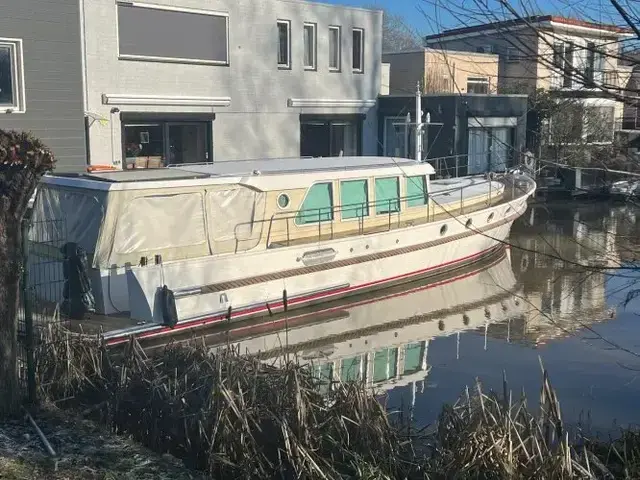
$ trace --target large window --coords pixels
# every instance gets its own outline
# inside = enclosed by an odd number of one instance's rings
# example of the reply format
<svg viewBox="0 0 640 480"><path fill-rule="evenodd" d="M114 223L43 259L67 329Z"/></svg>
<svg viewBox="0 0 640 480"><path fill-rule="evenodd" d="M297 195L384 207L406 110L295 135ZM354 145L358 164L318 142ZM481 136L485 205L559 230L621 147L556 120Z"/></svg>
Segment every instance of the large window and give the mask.
<svg viewBox="0 0 640 480"><path fill-rule="evenodd" d="M328 221L333 220L333 193L332 184L328 182L326 183L318 183L311 186L306 195L295 222L300 225L316 223L320 221Z"/></svg>
<svg viewBox="0 0 640 480"><path fill-rule="evenodd" d="M354 28L352 34L352 39L353 43L352 50L352 68L354 72L359 73L364 72L364 29Z"/></svg>
<svg viewBox="0 0 640 480"><path fill-rule="evenodd" d="M278 66L281 68L291 68L290 43L290 21L284 20L280 20L277 22L278 36Z"/></svg>
<svg viewBox="0 0 640 480"><path fill-rule="evenodd" d="M489 79L486 77L467 77L467 93L478 94L489 94Z"/></svg>
<svg viewBox="0 0 640 480"><path fill-rule="evenodd" d="M316 70L316 55L317 51L316 36L316 24L310 23L305 23L303 28L304 42L304 68L308 70Z"/></svg>
<svg viewBox="0 0 640 480"><path fill-rule="evenodd" d="M211 161L211 122L205 121L180 121L158 120L153 117L128 120L124 117L122 132L124 160L123 165L125 169L144 168L158 168L168 165L194 163L205 163Z"/></svg>
<svg viewBox="0 0 640 480"><path fill-rule="evenodd" d="M428 197L427 190L427 183L426 178L423 174L419 176L409 176L406 180L406 194L408 207L423 206L427 204Z"/></svg>
<svg viewBox="0 0 640 480"><path fill-rule="evenodd" d="M342 219L360 218L369 215L368 200L368 184L367 180L352 180L350 181L343 181L340 185L340 191L342 214Z"/></svg>
<svg viewBox="0 0 640 480"><path fill-rule="evenodd" d="M24 111L24 86L22 66L22 42L19 40L5 40L0 37L0 110L5 111L10 109L16 112Z"/></svg>
<svg viewBox="0 0 640 480"><path fill-rule="evenodd" d="M228 15L224 13L153 6L130 3L122 3L117 5L118 13L118 41L120 58L192 63L219 64L229 64L228 33Z"/></svg>
<svg viewBox="0 0 640 480"><path fill-rule="evenodd" d="M375 181L375 196L376 214L385 214L399 212L400 210L400 196L399 181L398 177L391 177L389 178L377 178Z"/></svg>
<svg viewBox="0 0 640 480"><path fill-rule="evenodd" d="M389 348L381 350L375 352L373 362L373 382L376 383L385 381L392 378L395 378L397 374L397 370L398 348Z"/></svg>
<svg viewBox="0 0 640 480"><path fill-rule="evenodd" d="M318 116L312 115L302 115L301 120L301 157L353 156L361 155L362 117L352 115Z"/></svg>
<svg viewBox="0 0 640 480"><path fill-rule="evenodd" d="M329 29L329 71L340 71L341 67L341 28L338 26L330 26Z"/></svg>

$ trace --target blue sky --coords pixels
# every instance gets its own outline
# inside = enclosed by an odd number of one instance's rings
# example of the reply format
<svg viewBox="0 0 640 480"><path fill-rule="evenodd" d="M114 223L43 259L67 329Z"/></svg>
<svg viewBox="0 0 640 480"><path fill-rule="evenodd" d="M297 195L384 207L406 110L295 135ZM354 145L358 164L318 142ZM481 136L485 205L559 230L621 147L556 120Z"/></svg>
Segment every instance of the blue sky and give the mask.
<svg viewBox="0 0 640 480"><path fill-rule="evenodd" d="M425 34L434 33L443 28L452 28L462 26L462 24L477 24L488 20L485 9L481 14L479 5L489 10L496 20L512 17L500 5L499 0L318 0L324 3L338 4L361 7L379 6L395 14L401 15L409 27L419 34ZM578 2L571 0L520 0L509 2L517 10L523 13L522 4L527 6L527 14L553 14L567 16L595 22L623 24L622 20L616 13L608 0L585 0ZM626 7L632 7L633 3L622 0L622 4ZM632 13L639 14L638 10Z"/></svg>

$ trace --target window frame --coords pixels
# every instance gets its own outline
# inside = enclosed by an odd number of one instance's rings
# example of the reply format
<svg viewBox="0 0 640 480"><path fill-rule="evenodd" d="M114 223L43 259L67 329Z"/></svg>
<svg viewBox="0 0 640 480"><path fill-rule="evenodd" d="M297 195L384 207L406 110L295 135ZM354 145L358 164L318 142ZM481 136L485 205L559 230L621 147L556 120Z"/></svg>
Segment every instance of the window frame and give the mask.
<svg viewBox="0 0 640 480"><path fill-rule="evenodd" d="M520 51L517 48L513 47L507 47L506 52L506 62L509 63L518 63L522 60L522 56Z"/></svg>
<svg viewBox="0 0 640 480"><path fill-rule="evenodd" d="M180 7L161 5L143 2L117 0L114 4L116 9L116 47L119 60L145 61L169 63L228 66L230 65L230 25L228 12ZM226 61L190 58L168 57L149 55L127 54L120 53L120 31L118 19L118 6L125 6L143 8L154 10L162 10L166 11L223 17L225 18L226 38Z"/></svg>
<svg viewBox="0 0 640 480"><path fill-rule="evenodd" d="M341 50L342 40L342 30L341 26L335 25L331 25L328 27L329 33L329 72L340 72L342 65L342 54ZM336 46L337 62L337 66L332 66L331 63L332 61L331 52L332 32L337 31L337 42Z"/></svg>
<svg viewBox="0 0 640 480"><path fill-rule="evenodd" d="M303 22L303 60L302 62L304 70L309 71L317 71L317 24L310 22ZM313 32L313 42L311 52L313 55L311 65L307 65L304 58L307 52L306 39L306 29L311 28Z"/></svg>
<svg viewBox="0 0 640 480"><path fill-rule="evenodd" d="M365 56L364 52L365 44L365 32L364 28L360 28L354 27L352 30L352 72L360 74L364 73L365 66L364 62ZM360 32L360 52L359 59L360 65L358 69L354 64L355 52L355 36L356 32Z"/></svg>
<svg viewBox="0 0 640 480"><path fill-rule="evenodd" d="M467 77L466 93L470 93L469 90L469 84L481 84L486 85L487 89L487 92L481 94L489 94L490 92L490 79L488 76L482 77L474 77L468 76L470 77ZM472 94L476 94L476 92L471 92Z"/></svg>
<svg viewBox="0 0 640 480"><path fill-rule="evenodd" d="M11 103L7 104L0 104L0 112L8 114L15 113L26 113L26 102L24 74L24 59L23 40L19 38L8 38L0 37L0 48L8 48L10 57L10 71L12 86L12 96Z"/></svg>
<svg viewBox="0 0 640 480"><path fill-rule="evenodd" d="M370 184L369 177L363 177L359 178L351 178L340 180L338 182L340 190L340 222L359 221L365 218L370 216L371 212L370 207ZM343 192L342 188L344 183L353 182L361 182L363 181L365 182L366 190L366 196L367 196L365 205L366 213L361 215L360 216L356 215L352 217L345 218L344 215L345 210L345 206L342 202L342 196ZM354 205L353 203L348 205Z"/></svg>
<svg viewBox="0 0 640 480"><path fill-rule="evenodd" d="M308 187L302 200L298 208L295 213L294 224L297 228L313 227L318 225L318 223L323 224L329 222L333 222L335 219L335 189L334 180L327 181L323 180L312 183L309 187ZM305 202L314 186L325 184L330 185L331 207L330 218L326 220L321 220L318 222L315 218L313 222L300 222L300 218L304 215L301 214L306 210L303 207Z"/></svg>
<svg viewBox="0 0 640 480"><path fill-rule="evenodd" d="M276 23L277 27L278 42L277 61L278 68L284 70L291 70L292 66L291 43L291 20L278 19ZM280 25L285 25L287 34L287 59L286 64L280 63Z"/></svg>

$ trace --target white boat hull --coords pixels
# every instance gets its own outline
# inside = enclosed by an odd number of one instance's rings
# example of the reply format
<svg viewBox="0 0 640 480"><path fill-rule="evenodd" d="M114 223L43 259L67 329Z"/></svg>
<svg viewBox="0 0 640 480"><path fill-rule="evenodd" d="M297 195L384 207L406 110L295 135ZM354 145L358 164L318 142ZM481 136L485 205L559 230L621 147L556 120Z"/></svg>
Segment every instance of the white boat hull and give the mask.
<svg viewBox="0 0 640 480"><path fill-rule="evenodd" d="M393 229L385 232L302 245L269 249L258 251L131 268L127 270L127 287L132 318L144 324L131 331L112 331L106 335L112 343L122 341L126 334L134 333L139 337L151 337L172 331L258 315L315 304L451 270L470 263L506 242L513 221L524 213L527 207L527 194L507 203L417 226ZM172 329L163 326L159 292L163 284L175 291L179 323ZM440 233L445 224L446 233Z"/></svg>

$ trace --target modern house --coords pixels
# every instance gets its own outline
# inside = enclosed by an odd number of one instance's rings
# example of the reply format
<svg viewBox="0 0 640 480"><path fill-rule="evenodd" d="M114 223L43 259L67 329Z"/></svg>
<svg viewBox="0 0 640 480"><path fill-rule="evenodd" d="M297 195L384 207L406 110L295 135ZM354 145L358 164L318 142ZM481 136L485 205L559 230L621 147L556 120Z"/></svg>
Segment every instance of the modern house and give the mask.
<svg viewBox="0 0 640 480"><path fill-rule="evenodd" d="M471 52L494 53L499 56L499 91L532 93L540 89L551 91L558 100L573 100L585 114L576 119L576 128L572 129L572 135L586 143L606 144L612 142L617 118L621 120L624 104L620 92L625 88L631 71L630 67L619 65L618 56L622 41L634 35L629 29L556 16L544 15L446 30L438 34L426 36L425 43L428 47ZM588 128L588 118L599 117L598 129Z"/></svg>
<svg viewBox="0 0 640 480"><path fill-rule="evenodd" d="M445 93L476 94L496 93L498 85L499 56L491 53L459 52L434 48L426 48L418 50L388 53L383 53L383 62L388 63L391 69L390 84L390 93L399 95L415 93L417 82L421 85L423 94Z"/></svg>
<svg viewBox="0 0 640 480"><path fill-rule="evenodd" d="M377 138L376 102L382 85L381 45L382 12L299 0L155 0L151 3L107 0L80 0L82 39L82 75L90 164L130 168L154 167L168 164L279 157L371 154L376 152Z"/></svg>
<svg viewBox="0 0 640 480"><path fill-rule="evenodd" d="M75 171L86 168L85 136L83 119L80 21L77 0L58 0L54 2L41 0L4 1L0 7L0 129L9 130L30 131L46 143L56 154L58 171Z"/></svg>
<svg viewBox="0 0 640 480"><path fill-rule="evenodd" d="M423 122L429 115L429 125L423 129L423 144L424 160L434 159L433 163L439 177L454 177L493 171L503 171L517 163L519 154L524 151L527 131L527 120L528 102L527 95L473 94L435 94L422 96ZM378 155L403 157L412 156L414 137L413 130L407 120L415 123L416 103L414 95L392 95L379 98L378 113L378 135L381 140L378 151Z"/></svg>

